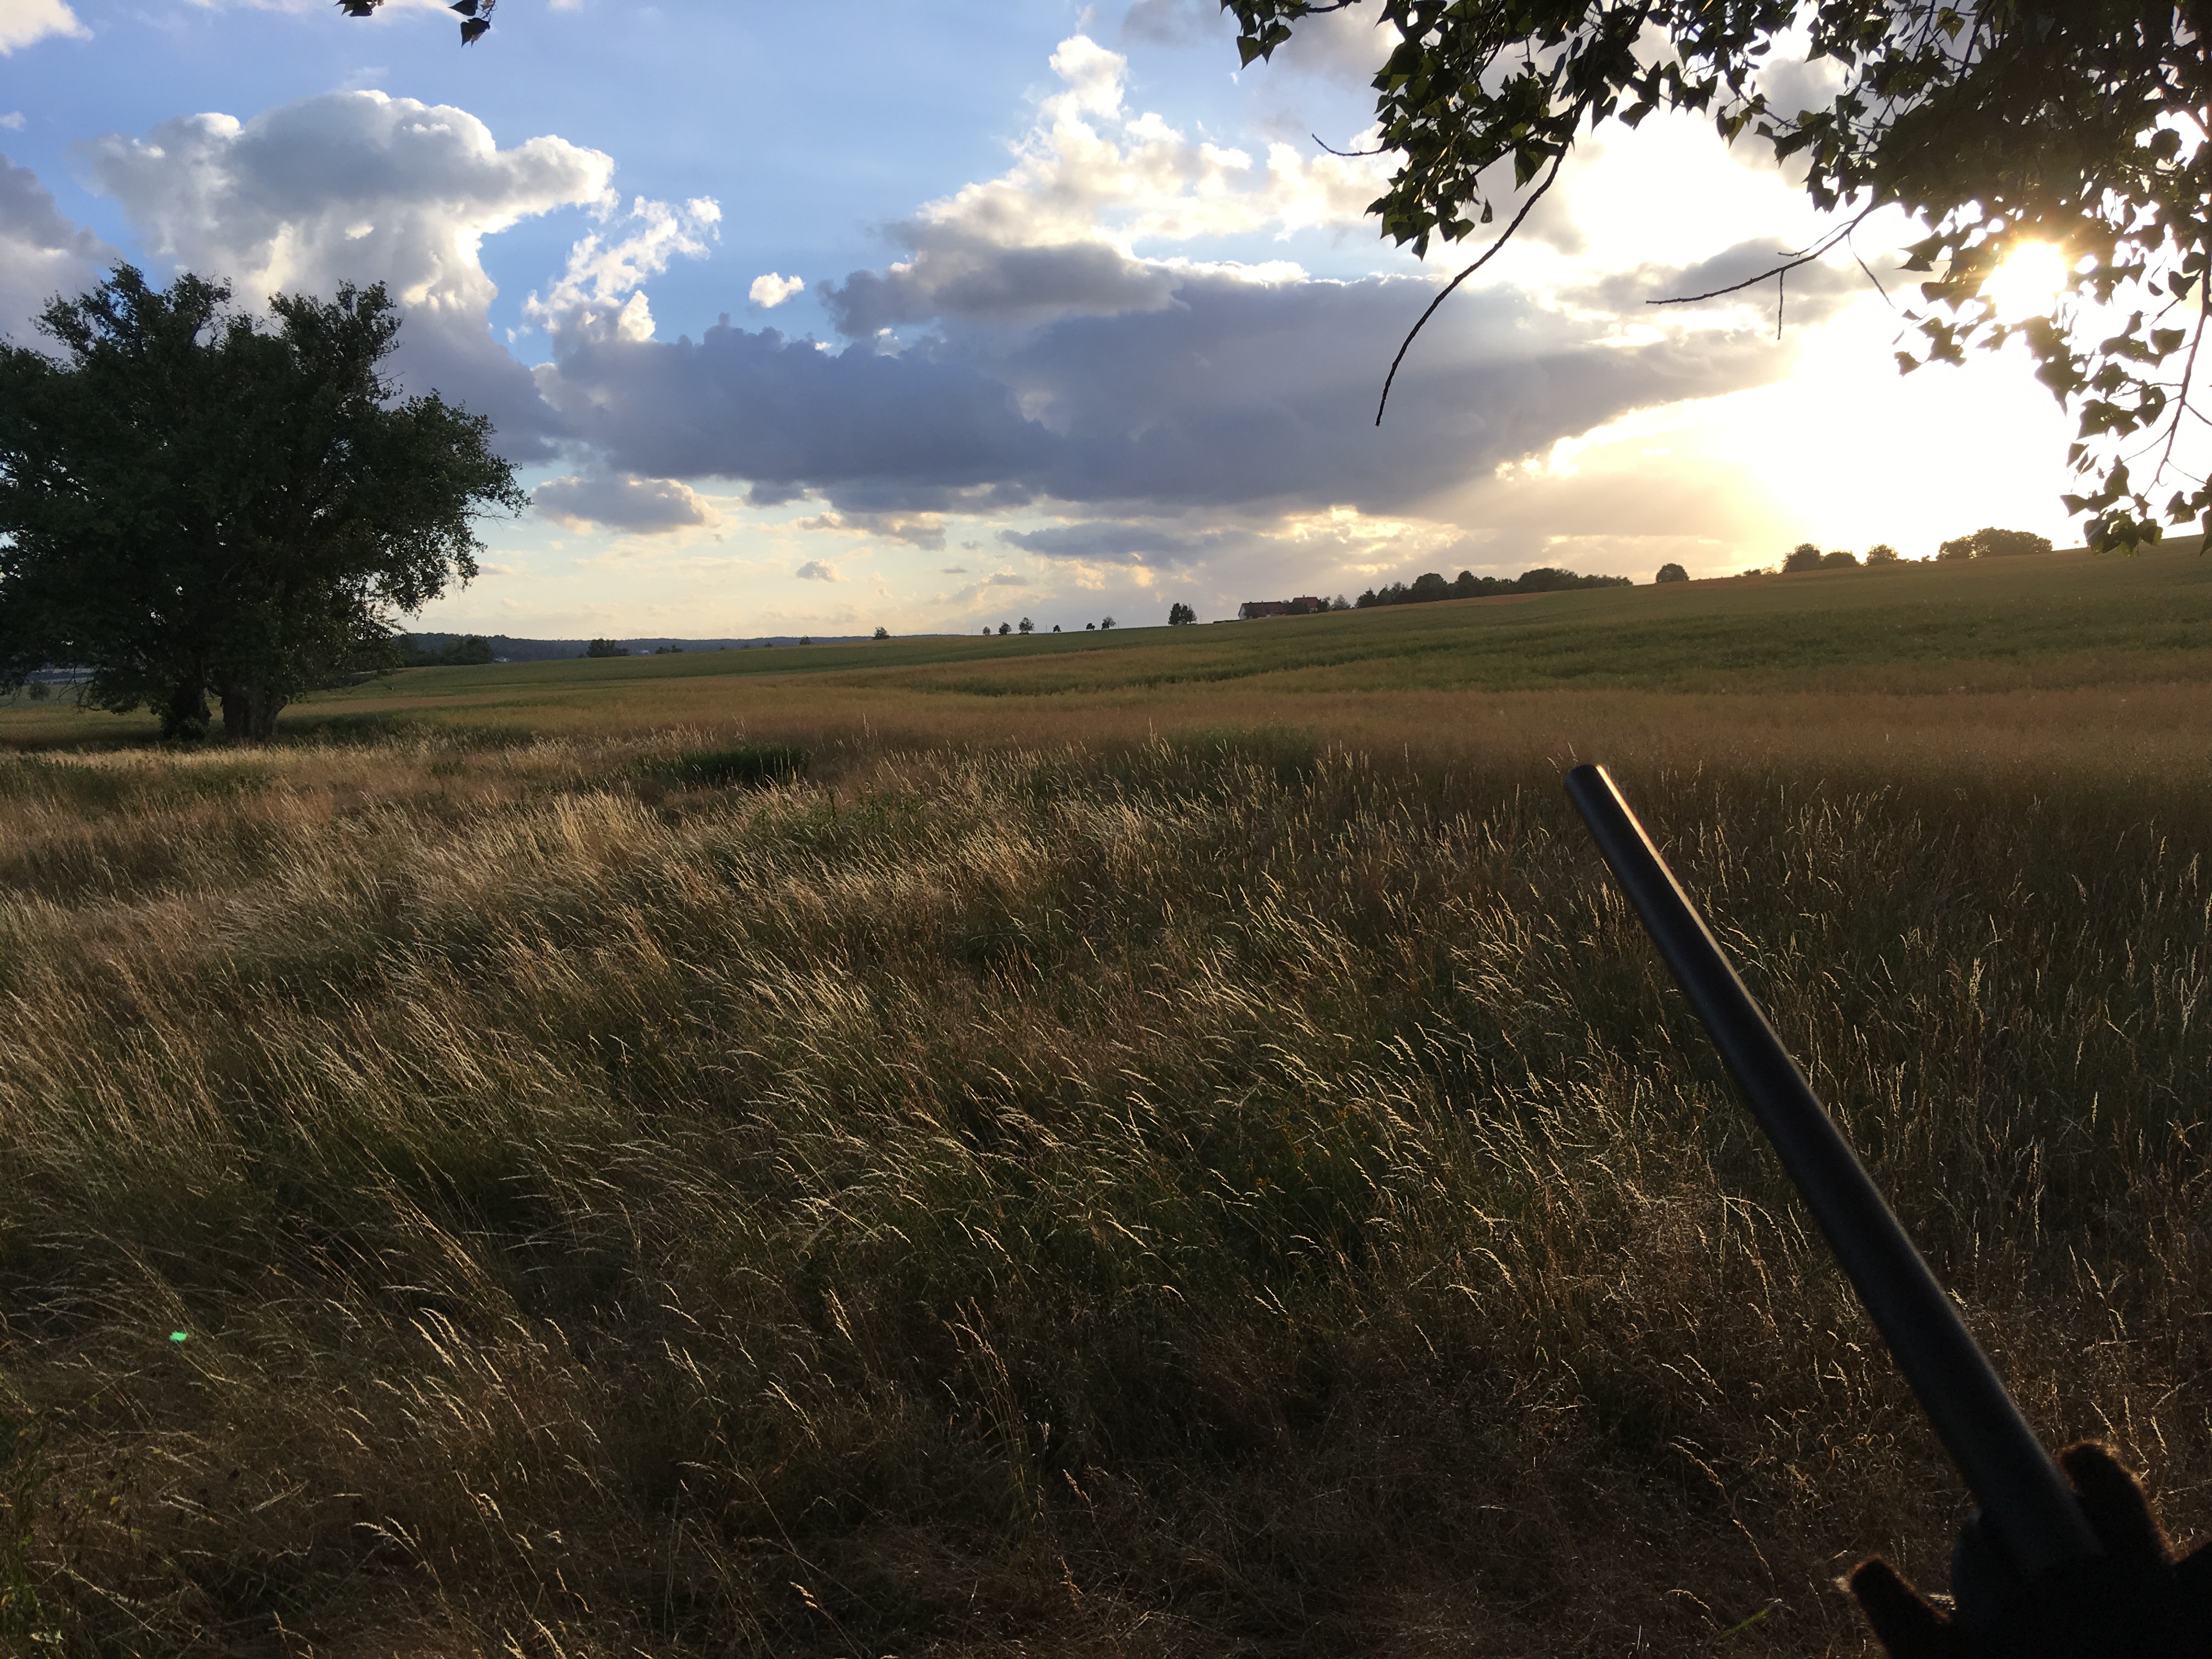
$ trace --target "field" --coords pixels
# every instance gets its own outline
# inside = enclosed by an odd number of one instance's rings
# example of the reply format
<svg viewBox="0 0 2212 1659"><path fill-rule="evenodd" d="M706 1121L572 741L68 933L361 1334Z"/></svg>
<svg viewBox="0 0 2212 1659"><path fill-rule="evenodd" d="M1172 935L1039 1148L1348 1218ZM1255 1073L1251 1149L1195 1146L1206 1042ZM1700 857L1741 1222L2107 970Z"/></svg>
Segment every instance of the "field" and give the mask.
<svg viewBox="0 0 2212 1659"><path fill-rule="evenodd" d="M164 752L132 721L33 704L0 714L0 1650L94 1656L1600 1655L1869 1652L1834 1577L1872 1549L1940 1586L1961 1495L1559 793L1571 759L1608 761L2047 1438L2100 1435L2154 1475L2174 1531L2212 1530L2212 1167L2202 1001L2212 969L2212 562L2171 552L1582 592L1217 627L422 671L298 706L266 750ZM771 742L807 749L804 781L717 787L701 755Z"/></svg>

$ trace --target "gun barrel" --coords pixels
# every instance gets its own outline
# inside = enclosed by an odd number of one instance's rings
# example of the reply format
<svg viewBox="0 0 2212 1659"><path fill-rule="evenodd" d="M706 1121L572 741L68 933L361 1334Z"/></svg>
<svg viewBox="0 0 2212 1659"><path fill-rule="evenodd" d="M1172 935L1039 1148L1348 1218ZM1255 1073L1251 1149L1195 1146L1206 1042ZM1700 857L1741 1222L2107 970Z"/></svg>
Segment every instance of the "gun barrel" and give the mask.
<svg viewBox="0 0 2212 1659"><path fill-rule="evenodd" d="M2029 1574L2102 1553L2066 1482L2022 1417L1965 1323L1719 948L1713 936L1603 768L1583 764L1566 775L1566 791L1686 997L1711 1037L1983 1512L1985 1524L2018 1569Z"/></svg>

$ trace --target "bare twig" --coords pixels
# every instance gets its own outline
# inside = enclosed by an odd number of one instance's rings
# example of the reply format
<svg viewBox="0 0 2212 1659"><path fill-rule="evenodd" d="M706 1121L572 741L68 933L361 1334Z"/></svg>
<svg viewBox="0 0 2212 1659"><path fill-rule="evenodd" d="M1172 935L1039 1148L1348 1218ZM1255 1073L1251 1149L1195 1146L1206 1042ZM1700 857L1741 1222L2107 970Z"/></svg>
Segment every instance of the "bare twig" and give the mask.
<svg viewBox="0 0 2212 1659"><path fill-rule="evenodd" d="M1514 218L1481 256L1459 273L1430 303L1403 341L1389 368L1379 402L1374 425L1380 427L1395 377L1411 345L1429 319L1455 289L1474 274L1502 249L1558 178L1565 156L1564 150L1553 161L1545 178Z"/></svg>
<svg viewBox="0 0 2212 1659"><path fill-rule="evenodd" d="M1319 138L1317 134L1309 133L1314 143L1322 149L1331 155L1349 159L1368 157L1387 153L1387 146L1379 146L1371 149L1361 151L1346 151L1336 149Z"/></svg>
<svg viewBox="0 0 2212 1659"><path fill-rule="evenodd" d="M2172 461L2172 451L2180 429L2198 352L2209 320L2212 320L2212 284L2199 276L2200 309L2176 399L2176 407L2155 478L2163 477Z"/></svg>
<svg viewBox="0 0 2212 1659"><path fill-rule="evenodd" d="M1692 303L1738 292L1819 259L1838 241L1843 240L1876 210L1869 207L1837 231L1797 257L1789 258L1787 262L1735 283L1702 294L1646 301L1646 305L1661 306Z"/></svg>

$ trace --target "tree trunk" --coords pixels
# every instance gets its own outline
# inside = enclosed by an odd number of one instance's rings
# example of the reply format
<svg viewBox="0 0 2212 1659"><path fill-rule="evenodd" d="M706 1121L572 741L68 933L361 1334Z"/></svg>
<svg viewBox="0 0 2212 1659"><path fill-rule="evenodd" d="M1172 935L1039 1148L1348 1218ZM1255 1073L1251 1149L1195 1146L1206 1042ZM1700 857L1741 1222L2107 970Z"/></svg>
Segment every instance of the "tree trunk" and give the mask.
<svg viewBox="0 0 2212 1659"><path fill-rule="evenodd" d="M257 680L226 683L220 690L226 741L234 747L267 743L273 739L276 720L285 700Z"/></svg>
<svg viewBox="0 0 2212 1659"><path fill-rule="evenodd" d="M175 741L195 742L204 740L209 733L211 715L204 684L196 675L180 681L159 711L163 738Z"/></svg>

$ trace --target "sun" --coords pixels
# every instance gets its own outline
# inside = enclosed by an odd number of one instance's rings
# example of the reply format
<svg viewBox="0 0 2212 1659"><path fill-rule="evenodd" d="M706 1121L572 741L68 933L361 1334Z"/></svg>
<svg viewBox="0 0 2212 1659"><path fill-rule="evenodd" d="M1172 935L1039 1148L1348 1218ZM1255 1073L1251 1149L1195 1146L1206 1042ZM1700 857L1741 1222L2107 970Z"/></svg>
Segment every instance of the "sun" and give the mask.
<svg viewBox="0 0 2212 1659"><path fill-rule="evenodd" d="M2060 249L2045 242L2023 242L2014 248L1981 286L1981 295L1995 306L1999 317L2012 319L2047 314L2055 301L2072 277L2072 266Z"/></svg>

